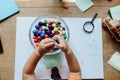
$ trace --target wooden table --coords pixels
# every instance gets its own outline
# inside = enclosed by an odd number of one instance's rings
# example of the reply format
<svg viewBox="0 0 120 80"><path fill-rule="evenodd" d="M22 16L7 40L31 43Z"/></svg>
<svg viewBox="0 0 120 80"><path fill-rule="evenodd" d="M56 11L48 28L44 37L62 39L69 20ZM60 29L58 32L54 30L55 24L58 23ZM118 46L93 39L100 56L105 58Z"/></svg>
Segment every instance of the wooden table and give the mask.
<svg viewBox="0 0 120 80"><path fill-rule="evenodd" d="M0 24L0 33L2 41L3 49L4 47L4 51L1 55L0 53L0 80L14 80L15 56L16 32L16 17L19 16L40 16L46 14L54 14L63 17L93 17L93 16L97 11L99 15L97 16L103 19L104 17L108 16L108 9L113 6L119 5L120 4L120 0L114 0L111 2L110 2L107 0L91 0L93 1L95 5L91 8L89 9L84 13L81 12L75 5L76 4L71 3L67 3L68 9L66 9L62 8L62 6L59 0L15 0L17 4L20 9L20 13L17 13L19 14L13 16L1 23ZM104 63L104 80L120 80L120 73L113 69L107 62L116 50L120 52L120 48L119 44L115 41L113 41L111 40L109 32L103 29L102 31L103 41L103 51L104 57L103 55Z"/></svg>

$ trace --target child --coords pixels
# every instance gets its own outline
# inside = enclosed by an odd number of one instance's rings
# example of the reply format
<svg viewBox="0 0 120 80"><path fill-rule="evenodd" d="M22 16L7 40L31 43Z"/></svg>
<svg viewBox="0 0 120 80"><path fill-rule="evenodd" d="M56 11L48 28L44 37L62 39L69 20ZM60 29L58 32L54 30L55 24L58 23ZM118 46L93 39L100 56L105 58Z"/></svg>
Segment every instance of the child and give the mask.
<svg viewBox="0 0 120 80"><path fill-rule="evenodd" d="M64 41L64 37L63 39L62 36L58 35L59 36L54 36L58 38L58 42L60 43L57 43L54 39L48 38L46 38L40 42L40 46L39 44L38 48L36 48L30 57L27 61L25 65L24 66L22 74L22 79L25 80L36 80L36 78L34 72L35 69L38 62L44 54L54 49L56 46L60 48L64 53L66 58L69 69L70 72L68 76L68 80L81 80L81 73L79 64L75 56L67 43L65 39Z"/></svg>

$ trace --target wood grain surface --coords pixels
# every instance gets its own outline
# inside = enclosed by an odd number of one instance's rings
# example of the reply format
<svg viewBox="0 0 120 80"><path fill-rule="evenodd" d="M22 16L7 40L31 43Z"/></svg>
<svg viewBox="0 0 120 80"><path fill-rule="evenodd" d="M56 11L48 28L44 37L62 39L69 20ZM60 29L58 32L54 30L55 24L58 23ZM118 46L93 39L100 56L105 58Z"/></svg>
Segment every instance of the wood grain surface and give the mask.
<svg viewBox="0 0 120 80"><path fill-rule="evenodd" d="M93 17L93 16L96 12L99 14L98 17L103 19L104 18L107 16L109 16L108 13L109 8L113 6L120 5L120 0L112 0L112 2L110 2L107 0L91 0L94 2L94 6L89 9L85 12L83 13L78 9L74 3L65 3L64 5L68 7L68 9L66 9L62 8L62 3L58 0L15 0L15 1L18 6L21 12L11 17L0 23L0 34L4 51L1 55L0 53L0 80L14 80L14 76L15 60L15 55L16 37L16 17L21 16L29 17L40 16L46 14L54 14L63 17L77 17L84 18ZM104 80L120 80L120 73L113 69L107 62L116 50L120 52L120 44L115 41L111 40L109 32L103 29L102 30L103 45L103 49L104 69Z"/></svg>

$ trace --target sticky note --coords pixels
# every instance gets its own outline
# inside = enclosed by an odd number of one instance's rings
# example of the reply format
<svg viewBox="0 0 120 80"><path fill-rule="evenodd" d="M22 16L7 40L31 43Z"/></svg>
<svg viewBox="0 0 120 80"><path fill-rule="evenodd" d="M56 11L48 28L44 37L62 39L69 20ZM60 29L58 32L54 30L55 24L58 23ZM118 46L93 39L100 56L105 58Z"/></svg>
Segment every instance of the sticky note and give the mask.
<svg viewBox="0 0 120 80"><path fill-rule="evenodd" d="M75 3L79 9L83 12L84 12L88 9L94 5L94 3L90 0L76 0Z"/></svg>
<svg viewBox="0 0 120 80"><path fill-rule="evenodd" d="M44 55L43 60L44 58L44 62L46 66L46 68L49 68L61 66L62 62L61 61L61 57L60 53L55 53L57 54L49 55Z"/></svg>
<svg viewBox="0 0 120 80"><path fill-rule="evenodd" d="M110 8L110 12L111 16L114 20L120 20L120 5Z"/></svg>
<svg viewBox="0 0 120 80"><path fill-rule="evenodd" d="M9 17L18 12L19 12L19 10L15 2L13 1L15 0L0 0L0 22L5 19Z"/></svg>
<svg viewBox="0 0 120 80"><path fill-rule="evenodd" d="M109 64L115 69L120 72L120 53L119 52L115 52L112 56L108 62L108 64Z"/></svg>

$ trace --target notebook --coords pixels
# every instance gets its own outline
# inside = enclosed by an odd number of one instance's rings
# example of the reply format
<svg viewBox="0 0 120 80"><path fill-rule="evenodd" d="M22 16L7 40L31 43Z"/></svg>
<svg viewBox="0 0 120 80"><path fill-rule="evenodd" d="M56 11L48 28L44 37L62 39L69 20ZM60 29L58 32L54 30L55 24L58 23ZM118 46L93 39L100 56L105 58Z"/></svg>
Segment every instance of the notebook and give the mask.
<svg viewBox="0 0 120 80"><path fill-rule="evenodd" d="M14 15L14 14L19 12L19 10L15 2L13 1L15 0L0 0L0 22L13 15Z"/></svg>

